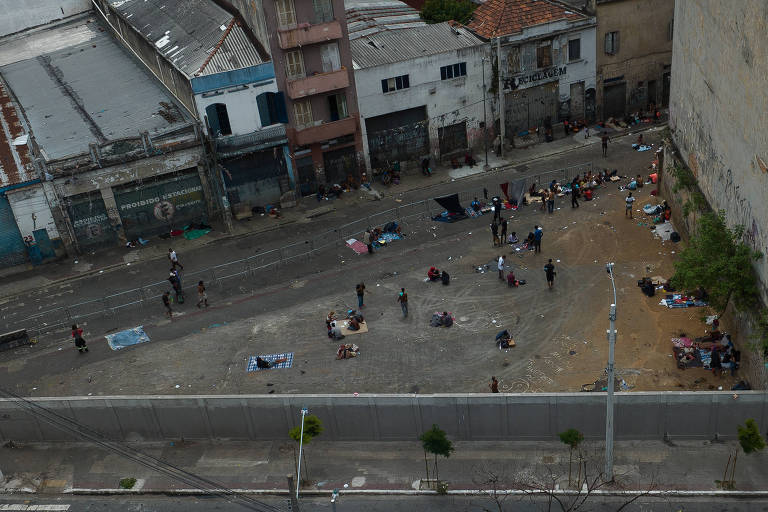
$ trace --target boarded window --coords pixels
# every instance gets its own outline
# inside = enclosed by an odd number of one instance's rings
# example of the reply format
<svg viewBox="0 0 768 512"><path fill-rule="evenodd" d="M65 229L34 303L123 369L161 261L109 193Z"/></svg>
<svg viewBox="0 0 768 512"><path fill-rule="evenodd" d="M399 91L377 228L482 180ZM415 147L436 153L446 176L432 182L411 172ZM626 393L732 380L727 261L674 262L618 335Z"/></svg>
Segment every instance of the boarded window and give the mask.
<svg viewBox="0 0 768 512"><path fill-rule="evenodd" d="M286 52L286 73L288 79L292 79L303 78L305 75L303 57L301 50Z"/></svg>
<svg viewBox="0 0 768 512"><path fill-rule="evenodd" d="M294 108L295 118L297 126L302 127L312 126L313 122L311 104L309 100L299 101L294 103Z"/></svg>
<svg viewBox="0 0 768 512"><path fill-rule="evenodd" d="M295 10L293 0L275 0L279 27L285 27L295 25L296 21Z"/></svg>
<svg viewBox="0 0 768 512"><path fill-rule="evenodd" d="M536 51L537 67L539 68L544 68L552 66L552 47L550 42L548 42L538 47Z"/></svg>
<svg viewBox="0 0 768 512"><path fill-rule="evenodd" d="M613 32L609 32L605 34L604 46L604 50L605 54L610 55L616 55L619 51L619 34L618 30Z"/></svg>
<svg viewBox="0 0 768 512"><path fill-rule="evenodd" d="M516 74L521 71L520 52L520 46L515 46L510 48L507 57L507 70L509 74Z"/></svg>

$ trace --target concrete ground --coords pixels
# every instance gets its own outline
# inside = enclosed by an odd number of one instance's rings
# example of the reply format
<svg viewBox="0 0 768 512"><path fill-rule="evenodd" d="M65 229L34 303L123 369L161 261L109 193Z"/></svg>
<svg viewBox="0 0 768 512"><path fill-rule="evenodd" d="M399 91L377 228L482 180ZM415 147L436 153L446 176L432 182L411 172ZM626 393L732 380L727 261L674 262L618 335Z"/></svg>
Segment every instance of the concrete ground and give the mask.
<svg viewBox="0 0 768 512"><path fill-rule="evenodd" d="M616 262L618 317L617 370L629 390L729 389L735 379L714 376L703 370L678 371L671 356L670 338L681 333L703 335L705 309L667 309L641 294L635 282L645 275L671 276L675 245L653 238L646 220L624 218L622 193L613 184L599 190L596 199L571 210L569 198L560 199L552 216L532 206L504 213L510 217L510 230L524 235L539 223L545 230L542 255L491 247L488 216L447 224L428 221L407 222L406 238L372 255L358 255L344 245L322 252L316 257L246 279L233 279L209 290L212 308L199 311L189 299L172 322L163 317L161 305L121 310L114 316L82 322L91 352L77 355L66 330L56 330L37 345L0 354L0 386L23 395L44 396L134 394L179 394L331 392L487 392L490 375L496 375L502 392L575 391L601 377L607 360L608 306L612 300L605 262ZM629 175L644 173L654 154L632 151L633 136L614 140L607 159L599 158L599 147L591 145L498 174L482 175L408 191L379 201L355 203L308 222L257 236L225 240L182 254L187 272L270 248L328 227L422 198L475 188L589 160ZM6 321L48 307L157 279L166 274L165 264L149 261L28 294L27 300L8 301L3 307ZM355 284L363 280L369 292L364 309L370 332L346 337L362 349L356 359L336 361L336 344L326 337L324 319L328 311L355 306ZM114 352L107 347L102 335L142 324L153 342ZM294 368L252 373L244 371L249 355L295 352ZM479 273L475 269L507 251L509 265L527 284L514 290L499 282L495 272ZM433 265L452 273L450 287L424 282L426 270ZM457 323L449 329L428 327L433 311L452 311ZM502 352L494 347L494 336L501 328L510 330L518 346ZM400 286L409 290L410 316L404 320L395 299ZM543 265L552 257L558 273L553 290L546 289ZM653 201L646 186L638 195L637 207ZM650 132L645 139L658 143L658 132Z"/></svg>

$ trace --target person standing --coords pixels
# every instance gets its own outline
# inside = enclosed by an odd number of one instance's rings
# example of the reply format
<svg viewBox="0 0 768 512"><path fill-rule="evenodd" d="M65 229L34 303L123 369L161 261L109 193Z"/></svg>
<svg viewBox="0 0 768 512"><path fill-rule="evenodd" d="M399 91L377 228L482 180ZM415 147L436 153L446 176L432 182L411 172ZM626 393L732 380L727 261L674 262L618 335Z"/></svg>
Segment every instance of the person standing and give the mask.
<svg viewBox="0 0 768 512"><path fill-rule="evenodd" d="M628 213L630 219L633 218L633 214L632 209L634 200L636 199L632 196L632 192L628 192L628 194L626 198L625 199L626 204L625 213L625 217L626 217Z"/></svg>
<svg viewBox="0 0 768 512"><path fill-rule="evenodd" d="M171 268L169 277L168 279L171 284L174 291L176 302L180 304L184 302L182 288L180 279L178 275L178 272Z"/></svg>
<svg viewBox="0 0 768 512"><path fill-rule="evenodd" d="M553 263L552 264L552 259L549 259L547 264L545 265L544 270L545 270L548 287L551 289L553 286L554 277L556 274Z"/></svg>
<svg viewBox="0 0 768 512"><path fill-rule="evenodd" d="M488 385L492 393L499 393L498 385L498 381L495 376L491 376L491 381Z"/></svg>
<svg viewBox="0 0 768 512"><path fill-rule="evenodd" d="M363 240L367 247L368 252L369 254L373 254L372 236L370 229L367 229L364 234Z"/></svg>
<svg viewBox="0 0 768 512"><path fill-rule="evenodd" d="M543 230L536 224L534 231L534 245L535 253L541 253L541 244L543 236Z"/></svg>
<svg viewBox="0 0 768 512"><path fill-rule="evenodd" d="M563 122L564 136L565 137L567 137L569 134L569 122L566 118Z"/></svg>
<svg viewBox="0 0 768 512"><path fill-rule="evenodd" d="M555 193L550 187L550 189L547 196L547 204L548 214L552 214L554 210L555 198Z"/></svg>
<svg viewBox="0 0 768 512"><path fill-rule="evenodd" d="M170 304L171 300L170 291L166 291L162 296L162 301L164 306L166 310L165 313L169 319L172 319L172 316L173 312Z"/></svg>
<svg viewBox="0 0 768 512"><path fill-rule="evenodd" d="M171 263L172 268L175 269L176 267L177 266L184 270L183 266L179 261L177 254L172 248L169 248L169 250L168 257Z"/></svg>
<svg viewBox="0 0 768 512"><path fill-rule="evenodd" d="M203 280L199 281L197 288L198 296L197 308L200 308L202 303L206 308L209 307L206 290Z"/></svg>
<svg viewBox="0 0 768 512"><path fill-rule="evenodd" d="M401 288L401 292L398 295L397 301L400 303L403 314L403 318L408 316L408 297L406 292L404 288Z"/></svg>
<svg viewBox="0 0 768 512"><path fill-rule="evenodd" d="M72 324L72 336L74 340L75 347L76 347L79 353L88 352L88 348L85 340L83 337L83 329L78 327L77 324Z"/></svg>
<svg viewBox="0 0 768 512"><path fill-rule="evenodd" d="M502 244L506 243L507 238L508 222L505 218L501 218L501 235L500 239L501 243Z"/></svg>
<svg viewBox="0 0 768 512"><path fill-rule="evenodd" d="M498 225L494 219L490 226L491 231L492 233L492 237L493 245L494 247L498 245L499 244L498 233Z"/></svg>
<svg viewBox="0 0 768 512"><path fill-rule="evenodd" d="M358 300L358 308L361 308L365 306L364 302L365 286L362 282L356 285L356 292Z"/></svg>
<svg viewBox="0 0 768 512"><path fill-rule="evenodd" d="M610 140L609 135L608 137L607 132L603 132L601 136L602 151L602 155L603 157L607 157L607 153L608 143Z"/></svg>
<svg viewBox="0 0 768 512"><path fill-rule="evenodd" d="M505 255L501 255L503 256L499 256L497 264L498 271L500 280L504 280L504 271L505 259Z"/></svg>
<svg viewBox="0 0 768 512"><path fill-rule="evenodd" d="M580 193L580 189L577 181L572 182L571 191L571 198L572 208L578 208L579 204L578 200Z"/></svg>

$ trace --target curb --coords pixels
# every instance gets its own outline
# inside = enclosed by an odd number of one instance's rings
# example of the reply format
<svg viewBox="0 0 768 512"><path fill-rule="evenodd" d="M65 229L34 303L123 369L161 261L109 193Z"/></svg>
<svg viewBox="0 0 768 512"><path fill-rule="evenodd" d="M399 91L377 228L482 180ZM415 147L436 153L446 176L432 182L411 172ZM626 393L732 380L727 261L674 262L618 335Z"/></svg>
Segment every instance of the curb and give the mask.
<svg viewBox="0 0 768 512"><path fill-rule="evenodd" d="M191 489L163 489L151 490L70 488L63 491L63 495L149 495L194 496L208 495L214 492L251 495L266 495L283 496L290 495L294 492L286 489L213 489L209 490ZM691 490L671 489L669 490L592 490L589 495L609 497L624 497L645 496L655 498L717 497L726 498L768 498L768 491L764 490L743 491L709 490ZM364 496L392 495L403 496L439 496L435 490L394 489L343 489L340 494ZM513 496L546 495L579 496L584 491L570 490L554 490L550 491L515 489L496 490L496 494ZM471 489L447 490L446 496L478 496L492 494L492 490ZM330 496L332 489L326 490L301 490L302 496ZM3 494L17 494L17 492L4 490ZM33 492L20 492L18 494L37 494Z"/></svg>

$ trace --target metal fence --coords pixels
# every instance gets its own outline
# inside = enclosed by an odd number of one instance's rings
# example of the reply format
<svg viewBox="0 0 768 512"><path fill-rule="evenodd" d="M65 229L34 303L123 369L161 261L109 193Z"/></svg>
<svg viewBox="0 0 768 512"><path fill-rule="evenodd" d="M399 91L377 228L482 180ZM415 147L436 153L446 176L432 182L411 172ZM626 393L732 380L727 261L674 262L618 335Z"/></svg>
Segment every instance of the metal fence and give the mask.
<svg viewBox="0 0 768 512"><path fill-rule="evenodd" d="M411 223L430 219L443 211L431 198L405 204L367 216L282 247L258 253L248 257L212 266L202 270L185 272L183 276L184 290L191 298L196 296L196 282L203 280L209 288L219 287L236 282L249 283L266 273L274 272L288 264L310 260L325 251L342 246L351 238L359 239L367 228L383 225L393 220L406 227ZM66 330L71 324L102 317L122 317L127 313L140 311L146 308L156 311L161 295L170 288L166 280L144 285L83 302L55 308L35 314L20 321L14 321L12 325L6 324L6 328L26 328L32 338L38 338ZM564 168L521 176L513 181L524 180L526 189L531 183L546 184L552 180L569 181L577 175L582 175L592 170L592 163L584 163ZM500 195L500 184L508 180L501 177L501 172L490 172L483 184L475 188L458 192L460 200L466 205L475 197Z"/></svg>

